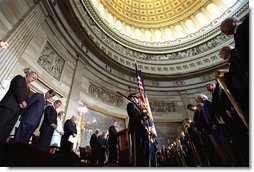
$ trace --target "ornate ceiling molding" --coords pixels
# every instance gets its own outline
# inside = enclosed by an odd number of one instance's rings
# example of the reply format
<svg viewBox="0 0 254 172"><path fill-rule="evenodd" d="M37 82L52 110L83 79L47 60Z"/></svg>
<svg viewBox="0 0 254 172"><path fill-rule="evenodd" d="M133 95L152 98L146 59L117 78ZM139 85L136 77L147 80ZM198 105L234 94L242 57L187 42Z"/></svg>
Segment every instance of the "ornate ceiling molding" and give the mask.
<svg viewBox="0 0 254 172"><path fill-rule="evenodd" d="M248 1L245 1L241 3L237 3L232 7L228 9L225 13L205 27L192 34L186 36L175 40L162 42L155 42L141 41L134 39L122 34L115 29L112 28L108 23L101 19L100 14L95 10L93 6L89 0L84 1L84 0L78 1L80 0L73 0L72 5L77 16L82 24L85 23L90 23L90 21L88 22L88 18L98 27L105 33L114 40L125 46L135 50L138 50L144 52L156 53L159 52L171 52L178 51L185 48L190 47L211 38L220 33L218 26L220 22L228 16L233 16L240 17L242 13L246 12L249 8ZM90 15L87 17L85 16Z"/></svg>
<svg viewBox="0 0 254 172"><path fill-rule="evenodd" d="M113 15L118 17L119 19L132 26L135 26L141 28L155 29L175 24L179 22L179 20L184 20L189 17L190 14L194 14L210 0L204 0L200 1L194 0L173 0L169 1L161 0L139 1L141 0L129 0L125 1L121 0L99 0L109 12L110 11Z"/></svg>
<svg viewBox="0 0 254 172"><path fill-rule="evenodd" d="M119 39L113 39L116 35L112 29L106 27L105 23L103 24L97 22L102 22L94 10L92 9L90 0L85 1L83 0L70 0L68 4L72 11L77 23L74 24L80 24L80 25L86 35L90 38L89 41L92 41L96 47L96 51L100 50L103 53L100 53L101 62L106 63L102 65L98 62L99 58L86 52L85 53L94 63L100 67L108 66L105 70L109 73L112 71L110 62L113 60L120 70L124 67L127 67L123 70L132 71L136 68L133 67L136 60L140 69L151 78L154 77L165 76L168 78L176 78L193 75L194 74L201 74L205 72L210 73L226 64L218 57L218 50L224 45L233 43L233 39L220 34L218 27L219 24L217 20L212 23L213 29L207 33L199 34L202 36L196 37L194 35L193 39L185 43L178 40L178 45L166 46L154 45L154 47L137 45L135 41L128 42L129 40L117 35ZM237 5L238 9L234 6L225 12L224 19L228 16L234 15L240 18L244 16L248 10L248 2L245 4L246 0L243 0ZM80 26L72 26L76 28ZM81 43L86 45L86 42ZM128 43L132 46L127 45Z"/></svg>
<svg viewBox="0 0 254 172"><path fill-rule="evenodd" d="M156 75L176 75L188 73L189 74L193 72L198 72L202 73L204 69L212 70L216 66L220 65L223 63L218 56L218 51L220 47L224 44L231 44L233 41L233 39L220 34L217 27L212 31L202 36L202 41L194 43L198 40L195 39L187 44L192 44L192 46L182 47L180 49L173 46L168 48L175 48L173 52L164 52L161 47L153 47L157 49L157 51L152 53L148 52L142 52L142 48L138 51L123 45L116 41L106 33L95 22L93 17L92 19L89 13L80 2L81 1L71 1L75 13L83 27L87 32L91 39L95 44L103 52L109 57L120 64L130 69L134 70L134 61L137 61L140 68L143 72ZM81 2L85 3L84 1Z"/></svg>

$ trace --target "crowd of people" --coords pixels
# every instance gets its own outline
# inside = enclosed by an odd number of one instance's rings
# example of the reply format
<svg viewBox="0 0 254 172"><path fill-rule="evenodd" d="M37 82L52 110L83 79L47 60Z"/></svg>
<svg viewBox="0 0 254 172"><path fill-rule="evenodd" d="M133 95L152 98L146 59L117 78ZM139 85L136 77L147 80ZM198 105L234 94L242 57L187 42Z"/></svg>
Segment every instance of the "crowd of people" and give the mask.
<svg viewBox="0 0 254 172"><path fill-rule="evenodd" d="M156 156L150 157L150 160L156 157L156 166L167 166L178 167L185 166L220 167L249 167L249 129L247 124L249 117L249 15L247 14L241 21L234 17L227 18L220 25L221 32L229 36L234 36L234 41L235 47L228 45L221 48L219 52L220 57L228 62L228 72L224 72L224 79L226 86L226 91L219 83L217 79L215 83L208 83L205 87L211 94L211 100L207 95L201 94L196 96L196 104L188 104L186 108L194 113L193 119L185 119L185 132L179 135L176 140L171 143L166 147L159 149L155 148L156 152ZM147 145L151 148L153 142L147 138L141 120L144 115L133 103L128 103L127 110L129 117L129 131L132 136L132 144L142 151L135 152L135 147L132 151L133 155L132 161L138 166L145 166L150 162L146 159ZM244 121L239 112L237 105L238 105L246 120ZM133 102L137 102L137 96L131 96ZM229 90L231 98L225 93ZM154 150L149 150L151 155Z"/></svg>
<svg viewBox="0 0 254 172"><path fill-rule="evenodd" d="M166 166L202 166L206 167L223 166L229 167L234 166L249 166L249 141L248 128L243 122L235 108L235 106L229 98L220 84L216 83L207 83L206 88L211 94L211 100L207 95L199 94L196 98L196 104L188 104L186 108L194 113L193 121L189 119L185 120L186 131L174 142L167 146L160 149L156 147L157 142L154 137L150 135L147 129L148 121L147 114L137 106L140 102L137 94L131 94L127 97L130 101L127 106L127 113L129 117L128 130L130 141L130 161L133 167ZM77 137L77 116L74 115L63 123L65 113L56 111L62 104L61 100L55 100L52 105L47 101L57 93L52 89L50 89L44 94L36 93L29 97L29 85L34 81L38 79L38 74L32 71L27 73L25 77L18 75L11 80L9 88L7 92L3 97L0 103L0 142L7 142L8 138L18 119L21 121L16 131L13 141L15 143L29 144L34 132L39 126L42 117L44 117L40 128L40 134L35 144L36 147L51 154L55 154L58 151L62 153L67 153L73 151L73 144L69 137ZM249 18L248 15L240 22L237 18L233 17L228 18L222 22L220 26L221 32L227 35L234 35L235 48L229 45L222 47L219 53L221 58L228 61L228 72L224 74L225 82L229 90L242 110L248 116L249 110ZM116 126L118 122L114 121L107 131L101 132L98 128L90 138L91 156L91 163L95 165L114 164L118 163L119 151Z"/></svg>
<svg viewBox="0 0 254 172"><path fill-rule="evenodd" d="M97 128L93 134L92 134L89 142L91 150L90 161L91 165L96 166L104 166L105 164L110 165L115 165L115 167L118 163L119 150L118 145L118 139L116 127L117 127L118 123L117 121L113 121L111 127L110 125L107 131L101 131L101 130Z"/></svg>
<svg viewBox="0 0 254 172"><path fill-rule="evenodd" d="M71 152L73 147L73 143L68 140L71 134L74 138L77 134L77 130L76 126L77 120L77 116L73 115L69 120L63 121L65 115L64 111L57 112L57 110L62 104L61 100L55 100L52 105L48 100L53 97L54 97L56 93L53 89L49 89L46 93L35 93L29 96L31 91L29 87L32 82L38 79L38 74L33 71L29 71L25 77L18 75L13 78L10 82L9 87L5 94L2 98L0 102L0 142L3 143L10 142L20 144L30 144L32 139L36 140L32 142L33 146L41 150L49 152L50 154L54 154L58 152L64 153ZM34 136L35 130L39 127L40 134L37 138L37 140ZM15 133L14 138L10 140L10 134L14 127L15 128ZM15 127L15 123L19 123L18 127ZM63 124L64 121L64 128Z"/></svg>
<svg viewBox="0 0 254 172"><path fill-rule="evenodd" d="M233 35L234 39L235 47L231 47L230 45L225 46L220 49L219 54L221 58L228 61L228 72L224 73L224 79L228 90L223 89L223 87L218 81L214 83L208 83L206 86L207 91L211 92L211 100L207 95L199 94L196 98L197 104L188 104L187 109L194 112L193 120L189 126L189 134L197 153L200 158L199 166L225 166L229 167L234 166L249 166L249 129L245 122L241 117L241 114L236 109L238 104L243 114L247 114L243 117L248 121L249 115L249 17L247 14L246 17L241 21L234 17L227 18L220 25L221 32L229 36ZM232 101L226 93L229 90L235 101Z"/></svg>

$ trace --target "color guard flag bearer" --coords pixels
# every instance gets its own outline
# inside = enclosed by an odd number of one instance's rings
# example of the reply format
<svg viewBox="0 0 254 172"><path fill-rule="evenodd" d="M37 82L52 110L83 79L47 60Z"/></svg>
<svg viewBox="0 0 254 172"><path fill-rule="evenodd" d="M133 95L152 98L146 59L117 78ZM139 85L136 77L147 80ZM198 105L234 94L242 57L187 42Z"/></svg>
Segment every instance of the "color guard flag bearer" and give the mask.
<svg viewBox="0 0 254 172"><path fill-rule="evenodd" d="M148 98L146 94L142 77L142 73L140 69L139 71L137 64L135 62L136 74L138 84L138 88L140 96L140 100L141 100L145 110L147 110L147 116L149 117L148 121L149 119L149 124L148 129L150 136L155 137L157 136L157 133L155 127L153 118L149 103Z"/></svg>

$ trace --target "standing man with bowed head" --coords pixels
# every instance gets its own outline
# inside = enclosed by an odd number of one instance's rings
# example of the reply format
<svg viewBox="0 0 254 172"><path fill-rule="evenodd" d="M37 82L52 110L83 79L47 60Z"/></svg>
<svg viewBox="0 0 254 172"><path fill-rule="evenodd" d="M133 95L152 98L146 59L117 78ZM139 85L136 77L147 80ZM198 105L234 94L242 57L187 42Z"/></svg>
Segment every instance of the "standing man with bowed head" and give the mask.
<svg viewBox="0 0 254 172"><path fill-rule="evenodd" d="M20 114L20 110L25 108L27 107L27 103L29 91L29 84L34 81L38 79L38 75L36 72L32 71L27 73L25 77L18 75L13 78L10 83L9 89L3 98L0 103L0 142L6 142L7 139L12 130L15 125L16 121L17 121Z"/></svg>
<svg viewBox="0 0 254 172"><path fill-rule="evenodd" d="M73 143L69 141L69 137L71 136L76 137L77 135L77 129L76 125L77 123L77 119L78 119L76 115L73 115L71 118L71 119L66 120L64 124L64 135L62 136L61 143L60 151L63 153L68 153L72 151L73 149Z"/></svg>
<svg viewBox="0 0 254 172"><path fill-rule="evenodd" d="M14 142L19 143L23 143L28 144L31 137L36 129L39 125L46 105L47 104L47 100L54 96L56 94L54 90L50 89L45 94L37 93L33 94L31 98L29 99L27 108L24 111L21 116L19 126L16 131L15 134Z"/></svg>
<svg viewBox="0 0 254 172"><path fill-rule="evenodd" d="M118 123L116 122L118 121L113 121L112 125L110 126L108 130L109 134L108 142L109 148L109 164L116 164L117 162L117 153L118 155L117 147L118 143L117 132L116 128Z"/></svg>
<svg viewBox="0 0 254 172"><path fill-rule="evenodd" d="M228 36L230 35L234 35L235 49L237 56L239 65L240 63L244 68L246 73L249 73L249 14L247 14L243 20L242 22L238 19L235 17L231 17L227 18L221 23L220 28L221 32Z"/></svg>
<svg viewBox="0 0 254 172"><path fill-rule="evenodd" d="M48 151L51 139L55 128L57 128L57 113L56 109L60 107L62 104L61 100L56 100L53 105L47 105L44 112L44 118L40 128L40 133L37 145L39 149L40 148L42 150Z"/></svg>

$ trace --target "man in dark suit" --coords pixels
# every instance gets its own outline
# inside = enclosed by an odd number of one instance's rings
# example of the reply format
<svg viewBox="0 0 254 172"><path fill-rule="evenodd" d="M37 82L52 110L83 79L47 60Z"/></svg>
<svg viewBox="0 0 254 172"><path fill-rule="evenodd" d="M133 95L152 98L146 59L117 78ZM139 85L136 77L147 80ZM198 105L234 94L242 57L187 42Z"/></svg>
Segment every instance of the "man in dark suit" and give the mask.
<svg viewBox="0 0 254 172"><path fill-rule="evenodd" d="M96 129L95 131L96 132L92 134L89 142L92 149L92 152L91 161L93 164L97 164L98 163L99 155L99 143L98 138L100 133L100 129Z"/></svg>
<svg viewBox="0 0 254 172"><path fill-rule="evenodd" d="M117 147L118 143L117 134L116 125L117 127L117 121L113 121L113 123L109 128L109 136L108 140L109 150L109 163L113 164L117 163Z"/></svg>
<svg viewBox="0 0 254 172"><path fill-rule="evenodd" d="M229 72L224 74L225 81L227 85L227 87L235 98L238 103L241 107L244 112L249 113L249 96L248 92L249 88L249 80L245 72L245 66L238 62L237 56L235 48L232 48L228 46L226 46L220 49L220 57L225 60L228 60L229 66Z"/></svg>
<svg viewBox="0 0 254 172"><path fill-rule="evenodd" d="M146 126L144 124L144 118L145 114L139 110L137 106L138 102L138 98L137 94L133 93L127 97L133 101L127 104L127 111L129 118L128 131L131 136L132 144L132 162L133 166L137 166L141 167L148 166L149 164L149 143Z"/></svg>
<svg viewBox="0 0 254 172"><path fill-rule="evenodd" d="M38 147L39 148L46 151L48 150L51 139L55 128L57 128L57 113L56 109L62 105L62 103L60 100L56 100L53 105L54 106L50 105L46 106L44 113L44 118L42 124L40 128L40 134L37 145Z"/></svg>
<svg viewBox="0 0 254 172"><path fill-rule="evenodd" d="M242 155L242 157L244 164L248 164L249 158L248 159L249 153L249 137L247 134L245 126L240 118L233 109L232 107L233 107L231 103L218 83L214 84L215 83L210 83L206 85L207 90L211 92L212 94L213 109L215 114L219 114L223 119L225 122L227 126L227 130L230 134L234 144L235 142L235 146L239 151Z"/></svg>
<svg viewBox="0 0 254 172"><path fill-rule="evenodd" d="M71 118L71 119L66 120L64 124L64 134L61 139L61 145L60 149L61 153L70 153L73 149L73 143L69 141L69 137L72 135L74 137L78 136L77 135L77 130L76 126L77 120L77 116L75 115L74 114Z"/></svg>
<svg viewBox="0 0 254 172"><path fill-rule="evenodd" d="M26 74L26 77L23 77L20 75L15 76L11 81L10 86L8 91L3 98L0 103L0 142L6 142L7 139L15 124L18 119L21 108L22 109L26 108L29 90L29 84L34 81L37 80L38 76L37 73L32 71Z"/></svg>
<svg viewBox="0 0 254 172"><path fill-rule="evenodd" d="M242 65L238 63L238 59L235 48L229 46L225 46L221 48L219 54L220 58L224 60L228 61L229 67L229 72L238 73L242 71L243 71L244 66L240 66Z"/></svg>
<svg viewBox="0 0 254 172"><path fill-rule="evenodd" d="M249 15L248 13L241 23L237 18L233 17L228 18L223 21L220 26L221 32L227 35L234 35L235 46L236 52L238 58L238 62L241 63L242 66L244 66L246 72L248 73L249 69Z"/></svg>
<svg viewBox="0 0 254 172"><path fill-rule="evenodd" d="M200 163L201 166L210 166L212 159L211 152L209 151L214 149L211 145L211 143L208 137L208 128L206 124L205 118L204 118L202 110L200 106L201 104L196 105L192 104L188 104L187 107L187 109L194 112L193 121L194 122L190 123L190 127L188 130L189 133L192 140L194 144L198 154L201 158Z"/></svg>
<svg viewBox="0 0 254 172"><path fill-rule="evenodd" d="M228 118L227 111L230 116L230 112L232 108L232 105L230 101L226 95L224 91L220 86L218 82L214 83L210 83L206 84L206 90L212 93L212 116L219 115L225 120Z"/></svg>
<svg viewBox="0 0 254 172"><path fill-rule="evenodd" d="M55 95L55 91L51 89L44 94L38 93L36 93L29 99L27 107L21 115L20 122L19 126L16 131L15 134L14 142L19 143L24 143L28 144L31 137L38 126L39 126L42 115L43 115L44 109L47 103L47 100Z"/></svg>

